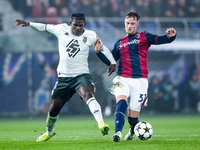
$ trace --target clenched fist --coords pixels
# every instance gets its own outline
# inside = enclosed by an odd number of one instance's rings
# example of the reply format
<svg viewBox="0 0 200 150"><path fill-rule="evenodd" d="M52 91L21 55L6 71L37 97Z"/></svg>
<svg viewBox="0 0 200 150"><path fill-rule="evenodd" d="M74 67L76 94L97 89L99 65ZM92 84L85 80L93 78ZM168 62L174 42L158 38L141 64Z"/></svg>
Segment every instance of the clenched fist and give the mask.
<svg viewBox="0 0 200 150"><path fill-rule="evenodd" d="M173 28L168 28L166 31L168 37L172 37L176 36L176 30Z"/></svg>
<svg viewBox="0 0 200 150"><path fill-rule="evenodd" d="M22 27L26 27L30 25L30 23L26 21L18 19L16 19L15 22L17 22L16 26L20 26L21 24Z"/></svg>

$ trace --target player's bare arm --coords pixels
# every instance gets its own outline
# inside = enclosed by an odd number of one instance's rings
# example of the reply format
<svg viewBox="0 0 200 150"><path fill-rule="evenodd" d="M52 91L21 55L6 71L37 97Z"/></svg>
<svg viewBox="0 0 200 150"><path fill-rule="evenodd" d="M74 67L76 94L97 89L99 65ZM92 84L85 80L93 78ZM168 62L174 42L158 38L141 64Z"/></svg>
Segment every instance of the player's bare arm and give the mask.
<svg viewBox="0 0 200 150"><path fill-rule="evenodd" d="M173 28L168 28L166 31L168 37L172 37L176 36L176 30Z"/></svg>
<svg viewBox="0 0 200 150"><path fill-rule="evenodd" d="M102 43L101 42L99 38L98 38L95 44L94 49L96 53L100 53L99 52L101 48Z"/></svg>
<svg viewBox="0 0 200 150"><path fill-rule="evenodd" d="M21 24L22 27L26 27L30 25L30 22L19 19L16 19L15 22L17 22L16 26L20 26Z"/></svg>
<svg viewBox="0 0 200 150"><path fill-rule="evenodd" d="M116 64L111 64L108 69L107 72L109 73L108 76L110 76L114 71L115 73L115 70Z"/></svg>

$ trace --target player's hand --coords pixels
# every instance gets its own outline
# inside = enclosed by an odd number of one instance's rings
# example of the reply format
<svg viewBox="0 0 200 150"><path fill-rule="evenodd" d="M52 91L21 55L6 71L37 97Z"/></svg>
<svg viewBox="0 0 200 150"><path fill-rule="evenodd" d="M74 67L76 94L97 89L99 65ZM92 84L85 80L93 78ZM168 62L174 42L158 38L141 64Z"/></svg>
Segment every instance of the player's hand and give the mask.
<svg viewBox="0 0 200 150"><path fill-rule="evenodd" d="M101 48L102 43L101 42L99 38L98 38L95 44L95 45L94 49L96 53L100 53L99 52Z"/></svg>
<svg viewBox="0 0 200 150"><path fill-rule="evenodd" d="M107 72L109 73L108 76L110 76L114 71L115 73L115 69L116 65L115 64L111 64L108 69Z"/></svg>
<svg viewBox="0 0 200 150"><path fill-rule="evenodd" d="M20 26L21 24L22 27L26 27L30 25L30 23L26 21L18 19L16 19L15 22L17 22L16 26Z"/></svg>
<svg viewBox="0 0 200 150"><path fill-rule="evenodd" d="M176 30L173 28L168 28L166 31L168 37L172 37L176 36Z"/></svg>

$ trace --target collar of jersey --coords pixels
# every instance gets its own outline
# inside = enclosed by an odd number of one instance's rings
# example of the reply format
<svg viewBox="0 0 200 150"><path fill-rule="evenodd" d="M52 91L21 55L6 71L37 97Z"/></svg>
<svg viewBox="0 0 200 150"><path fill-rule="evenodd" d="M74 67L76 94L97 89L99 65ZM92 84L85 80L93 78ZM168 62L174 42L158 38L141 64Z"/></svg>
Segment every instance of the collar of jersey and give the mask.
<svg viewBox="0 0 200 150"><path fill-rule="evenodd" d="M128 35L127 33L126 37L129 36L135 36L138 32L136 30L135 34L132 34Z"/></svg>
<svg viewBox="0 0 200 150"><path fill-rule="evenodd" d="M73 36L80 36L84 34L85 30L85 28L82 33L78 35L73 34L74 33L70 30L71 34L75 35Z"/></svg>

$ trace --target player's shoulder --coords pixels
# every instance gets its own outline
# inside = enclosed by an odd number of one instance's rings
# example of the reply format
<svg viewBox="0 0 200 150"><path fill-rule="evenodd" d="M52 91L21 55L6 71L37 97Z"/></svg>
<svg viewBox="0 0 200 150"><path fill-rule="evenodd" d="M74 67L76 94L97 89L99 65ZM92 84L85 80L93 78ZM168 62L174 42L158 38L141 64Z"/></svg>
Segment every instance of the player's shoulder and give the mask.
<svg viewBox="0 0 200 150"><path fill-rule="evenodd" d="M115 43L120 43L122 39L123 39L129 36L125 35L124 36L117 39Z"/></svg>
<svg viewBox="0 0 200 150"><path fill-rule="evenodd" d="M117 39L115 43L119 43L122 39L124 37L121 37Z"/></svg>
<svg viewBox="0 0 200 150"><path fill-rule="evenodd" d="M147 31L143 31L141 32L137 32L136 36L139 37L144 37L142 36L148 37L155 36Z"/></svg>
<svg viewBox="0 0 200 150"><path fill-rule="evenodd" d="M95 31L91 30L85 29L84 35L87 36L91 36L94 37L92 36L96 37L96 35L97 35Z"/></svg>
<svg viewBox="0 0 200 150"><path fill-rule="evenodd" d="M49 26L59 28L68 28L70 26L65 23L60 23L62 24L47 24L47 26Z"/></svg>
<svg viewBox="0 0 200 150"><path fill-rule="evenodd" d="M123 37L118 38L115 42L114 47L115 48L116 48L120 46L120 43Z"/></svg>
<svg viewBox="0 0 200 150"><path fill-rule="evenodd" d="M145 31L138 32L136 33L141 35L144 34L148 33L150 32L143 30Z"/></svg>
<svg viewBox="0 0 200 150"><path fill-rule="evenodd" d="M65 28L70 28L70 26L66 23L62 23L60 24L56 24L59 26Z"/></svg>

